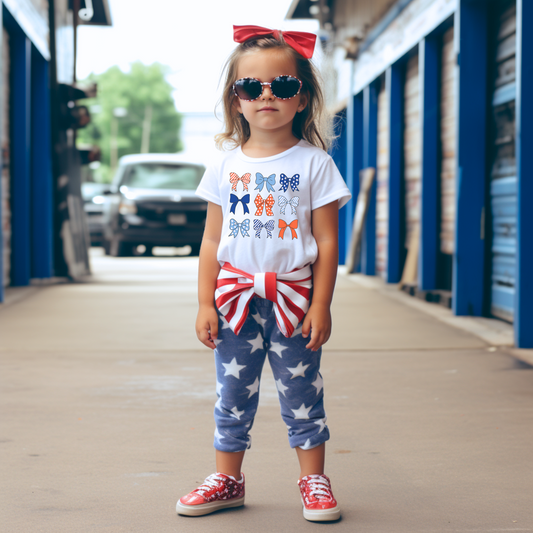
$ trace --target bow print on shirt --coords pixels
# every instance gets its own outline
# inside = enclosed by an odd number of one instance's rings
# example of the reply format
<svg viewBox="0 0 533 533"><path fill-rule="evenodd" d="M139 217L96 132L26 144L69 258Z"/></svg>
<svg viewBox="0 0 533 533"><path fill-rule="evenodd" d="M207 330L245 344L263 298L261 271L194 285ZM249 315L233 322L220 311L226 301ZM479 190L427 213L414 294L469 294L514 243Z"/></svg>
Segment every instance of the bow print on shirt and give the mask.
<svg viewBox="0 0 533 533"><path fill-rule="evenodd" d="M230 202L232 205L230 211L231 213L235 214L235 210L238 203L241 202L243 207L243 210L244 214L248 214L249 212L248 204L250 200L250 194L247 194L240 198L233 194L230 194Z"/></svg>
<svg viewBox="0 0 533 533"><path fill-rule="evenodd" d="M254 229L256 232L255 236L260 239L260 235L263 228L265 228L265 229L267 233L267 238L272 238L272 232L274 229L274 220L270 220L263 225L260 220L255 219L254 222Z"/></svg>
<svg viewBox="0 0 533 533"><path fill-rule="evenodd" d="M239 229L243 237L249 236L250 223L249 219L245 219L240 225L235 219L230 219L230 228L231 232L229 236L238 237Z"/></svg>
<svg viewBox="0 0 533 533"><path fill-rule="evenodd" d="M235 173L234 172L230 172L230 183L232 183L232 189L233 191L237 191L237 184L240 180L241 181L243 185L243 191L248 191L248 184L250 183L251 179L251 175L250 173L246 173L241 177L240 177Z"/></svg>
<svg viewBox="0 0 533 533"><path fill-rule="evenodd" d="M259 190L261 193L265 184L268 192L275 192L274 186L275 182L275 174L271 174L269 177L264 177L261 173L257 172L256 175L256 181L257 187L253 190Z"/></svg>
<svg viewBox="0 0 533 533"><path fill-rule="evenodd" d="M290 184L291 189L294 193L294 191L299 191L298 187L300 175L296 173L292 178L288 178L283 172L280 176L280 184L281 186L279 190L285 192L286 192Z"/></svg>
<svg viewBox="0 0 533 533"><path fill-rule="evenodd" d="M278 198L278 204L280 208L280 213L284 215L285 215L285 210L288 203L291 207L291 213L292 215L296 215L296 208L299 204L299 197L292 197L290 200L285 197L281 195Z"/></svg>
<svg viewBox="0 0 533 533"><path fill-rule="evenodd" d="M255 216L261 216L263 212L263 205L266 209L266 216L275 216L272 210L272 206L276 203L275 202L273 197L271 193L265 200L258 194L255 199L254 202L257 208L256 213L255 211Z"/></svg>
<svg viewBox="0 0 533 533"><path fill-rule="evenodd" d="M290 224L287 224L284 220L280 219L279 218L279 222L278 227L280 228L279 237L279 238L283 239L284 237L285 229L290 228L292 236L292 239L298 239L297 234L295 230L298 228L298 221L297 219L293 220Z"/></svg>

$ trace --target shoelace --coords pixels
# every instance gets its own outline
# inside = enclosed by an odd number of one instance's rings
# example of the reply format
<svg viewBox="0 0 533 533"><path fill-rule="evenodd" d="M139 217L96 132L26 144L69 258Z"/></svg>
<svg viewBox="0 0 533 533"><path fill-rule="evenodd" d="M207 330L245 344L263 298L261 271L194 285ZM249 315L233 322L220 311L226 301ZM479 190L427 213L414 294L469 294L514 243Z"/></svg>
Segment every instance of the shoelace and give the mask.
<svg viewBox="0 0 533 533"><path fill-rule="evenodd" d="M194 492L196 492L203 496L207 492L214 488L218 485L218 482L222 482L226 480L216 474L212 474L206 478L203 484L198 487Z"/></svg>
<svg viewBox="0 0 533 533"><path fill-rule="evenodd" d="M315 497L316 499L320 499L323 497L331 499L332 495L329 483L325 478L321 476L317 476L309 479L307 485L309 488L309 496Z"/></svg>

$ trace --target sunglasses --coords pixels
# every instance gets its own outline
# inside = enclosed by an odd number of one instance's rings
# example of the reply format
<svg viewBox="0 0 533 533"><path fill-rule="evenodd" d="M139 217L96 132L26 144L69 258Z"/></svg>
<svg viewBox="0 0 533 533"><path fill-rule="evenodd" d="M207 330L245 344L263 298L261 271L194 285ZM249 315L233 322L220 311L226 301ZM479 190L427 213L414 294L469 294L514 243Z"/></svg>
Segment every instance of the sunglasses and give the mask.
<svg viewBox="0 0 533 533"><path fill-rule="evenodd" d="M299 94L303 83L298 78L291 76L284 75L276 77L272 82L262 82L258 79L247 77L239 79L234 83L233 88L234 93L240 100L251 101L258 99L262 95L264 86L269 86L270 90L274 97L283 100L289 99Z"/></svg>

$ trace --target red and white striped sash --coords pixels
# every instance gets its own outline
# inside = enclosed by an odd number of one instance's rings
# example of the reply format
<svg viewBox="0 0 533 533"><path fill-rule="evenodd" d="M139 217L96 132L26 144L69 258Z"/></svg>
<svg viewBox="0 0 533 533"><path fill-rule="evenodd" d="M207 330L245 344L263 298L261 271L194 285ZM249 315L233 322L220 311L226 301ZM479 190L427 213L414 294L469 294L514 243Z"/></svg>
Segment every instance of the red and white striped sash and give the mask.
<svg viewBox="0 0 533 533"><path fill-rule="evenodd" d="M289 339L298 324L304 317L309 307L310 292L312 285L312 271L310 265L286 274L266 273L259 273L252 275L235 268L230 264L226 262L221 268L217 281L217 287L215 293L216 305L229 324L234 333L238 335L248 315L249 303L255 294L274 303L273 308L278 326L283 335Z"/></svg>

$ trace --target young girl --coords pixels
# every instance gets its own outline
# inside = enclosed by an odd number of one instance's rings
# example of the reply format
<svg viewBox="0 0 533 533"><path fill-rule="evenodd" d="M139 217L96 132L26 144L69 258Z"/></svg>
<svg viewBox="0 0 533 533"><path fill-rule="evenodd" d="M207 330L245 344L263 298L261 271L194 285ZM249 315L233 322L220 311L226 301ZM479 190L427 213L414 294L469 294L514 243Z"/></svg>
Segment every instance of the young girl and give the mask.
<svg viewBox="0 0 533 533"><path fill-rule="evenodd" d="M331 328L330 308L338 262L338 209L350 199L350 193L326 149L327 137L323 130L324 99L311 61L316 36L308 33L275 31L253 26L234 27L234 41L241 43L228 60L223 100L226 131L217 138L218 146L231 142L234 148L225 152L218 163L208 168L196 193L208 202L207 220L200 253L199 274L199 310L196 323L197 336L215 355L218 400L215 406L216 473L208 477L202 485L178 501L177 512L184 515L203 515L224 508L244 505L244 477L240 471L244 455L251 442L250 432L258 404L260 380L264 359L268 357L277 386L283 420L287 424L290 446L296 450L301 470L299 484L305 519L314 521L337 520L341 511L332 493L330 481L324 474L325 441L330 438L323 403L323 381L319 370L322 345L329 339Z"/></svg>

